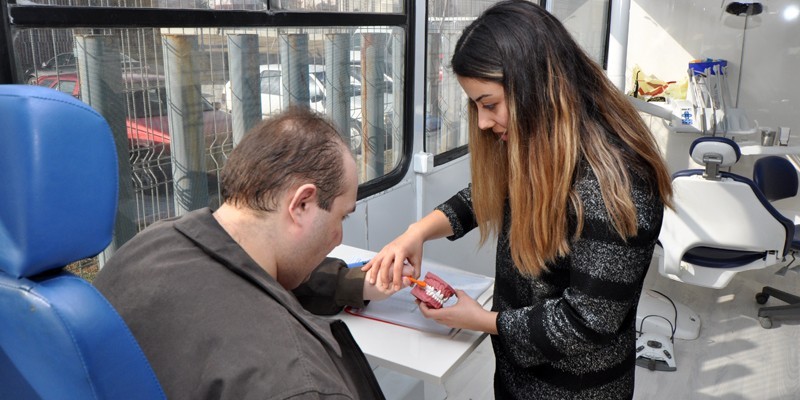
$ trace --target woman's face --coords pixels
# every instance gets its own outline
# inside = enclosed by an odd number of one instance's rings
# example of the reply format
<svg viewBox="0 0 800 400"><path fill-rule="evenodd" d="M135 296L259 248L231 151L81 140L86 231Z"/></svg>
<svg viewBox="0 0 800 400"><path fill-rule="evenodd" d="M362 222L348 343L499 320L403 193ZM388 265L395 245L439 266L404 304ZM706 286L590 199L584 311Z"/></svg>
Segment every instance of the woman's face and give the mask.
<svg viewBox="0 0 800 400"><path fill-rule="evenodd" d="M459 83L471 101L475 103L478 114L478 127L482 130L490 130L496 134L500 140L507 141L508 111L503 87L499 83L471 78L457 77Z"/></svg>

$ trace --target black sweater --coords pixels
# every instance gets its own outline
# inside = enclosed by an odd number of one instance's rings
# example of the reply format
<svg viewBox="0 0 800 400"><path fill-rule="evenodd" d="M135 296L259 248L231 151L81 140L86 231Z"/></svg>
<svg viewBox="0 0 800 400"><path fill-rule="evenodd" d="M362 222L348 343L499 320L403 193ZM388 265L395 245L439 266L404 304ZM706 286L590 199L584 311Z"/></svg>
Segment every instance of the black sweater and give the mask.
<svg viewBox="0 0 800 400"><path fill-rule="evenodd" d="M497 242L496 269L493 310L499 312L497 320L498 335L492 335L492 341L496 359L495 394L496 399L619 399L632 398L634 385L636 308L661 225L663 205L654 187L632 174L633 187L632 196L637 209L638 234L625 243L614 230L607 215L597 179L588 166L584 166L574 185L584 205L584 226L580 238L572 243L569 255L547 266L548 271L535 278L522 275L512 262L508 240L511 210L506 204L503 228ZM448 239L455 240L476 227L469 186L438 207L449 218L454 234ZM574 222L574 212L570 212L570 220Z"/></svg>

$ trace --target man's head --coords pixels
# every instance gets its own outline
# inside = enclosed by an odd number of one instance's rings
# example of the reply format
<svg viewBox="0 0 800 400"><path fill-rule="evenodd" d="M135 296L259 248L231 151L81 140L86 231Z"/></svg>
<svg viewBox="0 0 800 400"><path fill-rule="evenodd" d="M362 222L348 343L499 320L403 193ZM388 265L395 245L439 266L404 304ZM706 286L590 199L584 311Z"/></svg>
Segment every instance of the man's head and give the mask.
<svg viewBox="0 0 800 400"><path fill-rule="evenodd" d="M233 151L221 173L222 196L226 207L231 206L265 222L261 230L272 230L265 237L270 237L270 243L259 243L265 248L269 248L274 265L274 276L286 289L292 289L301 283L307 276L342 239L342 220L355 209L358 182L355 161L334 127L324 116L303 108L291 108L261 123L250 131Z"/></svg>
<svg viewBox="0 0 800 400"><path fill-rule="evenodd" d="M272 118L265 120L251 130L233 151L221 173L222 200L238 207L246 207L253 210L270 212L276 210L279 194L299 183L313 183L319 190L319 206L328 212L334 198L344 193L344 164L341 151L345 145L332 124L322 115L301 107L293 107Z"/></svg>

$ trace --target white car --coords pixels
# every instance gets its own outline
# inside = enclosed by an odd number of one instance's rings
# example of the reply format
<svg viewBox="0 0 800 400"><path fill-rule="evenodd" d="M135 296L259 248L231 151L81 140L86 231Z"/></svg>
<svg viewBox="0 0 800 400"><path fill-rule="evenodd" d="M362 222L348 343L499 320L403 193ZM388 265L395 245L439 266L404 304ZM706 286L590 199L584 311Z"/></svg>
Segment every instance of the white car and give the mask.
<svg viewBox="0 0 800 400"><path fill-rule="evenodd" d="M279 112L283 109L284 85L282 81L283 76L280 64L268 64L259 66L260 80L260 91L262 118L266 118ZM359 68L352 65L349 72L351 93L349 98L350 112L350 126L351 146L354 151L359 151L361 144L362 103L361 94L362 82ZM309 65L309 107L314 111L325 113L326 90L325 86L326 76L324 65ZM231 84L229 80L224 86L222 95L225 106L228 111L232 111L231 91ZM387 95L384 101L388 101L385 106L386 110L391 110L391 96Z"/></svg>
<svg viewBox="0 0 800 400"><path fill-rule="evenodd" d="M283 107L282 99L284 87L282 80L281 65L269 64L271 65L261 65L259 69L262 118L266 118L279 112ZM324 81L324 67L317 65L309 66L309 96L311 108L317 111L324 111L324 96L325 92ZM231 89L231 81L226 82L222 95L227 111L232 111L232 98L229 94Z"/></svg>

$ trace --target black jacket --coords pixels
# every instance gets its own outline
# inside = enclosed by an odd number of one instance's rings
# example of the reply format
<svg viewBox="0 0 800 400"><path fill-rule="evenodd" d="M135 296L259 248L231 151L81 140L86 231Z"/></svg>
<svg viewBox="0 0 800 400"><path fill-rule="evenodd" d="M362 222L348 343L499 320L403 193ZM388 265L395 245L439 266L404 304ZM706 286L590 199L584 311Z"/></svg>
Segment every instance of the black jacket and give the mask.
<svg viewBox="0 0 800 400"><path fill-rule="evenodd" d="M338 320L315 316L304 309L293 294L282 287L250 258L214 219L209 209L201 209L179 218L161 222L146 229L120 248L98 275L94 284L120 313L145 353L168 397L174 399L363 399L383 398L369 364L344 323ZM332 279L339 287L339 298L362 298L363 276L347 279L348 270L342 273L343 263L329 262L321 265L306 286L304 301L326 314L337 310L336 293L328 284Z"/></svg>

